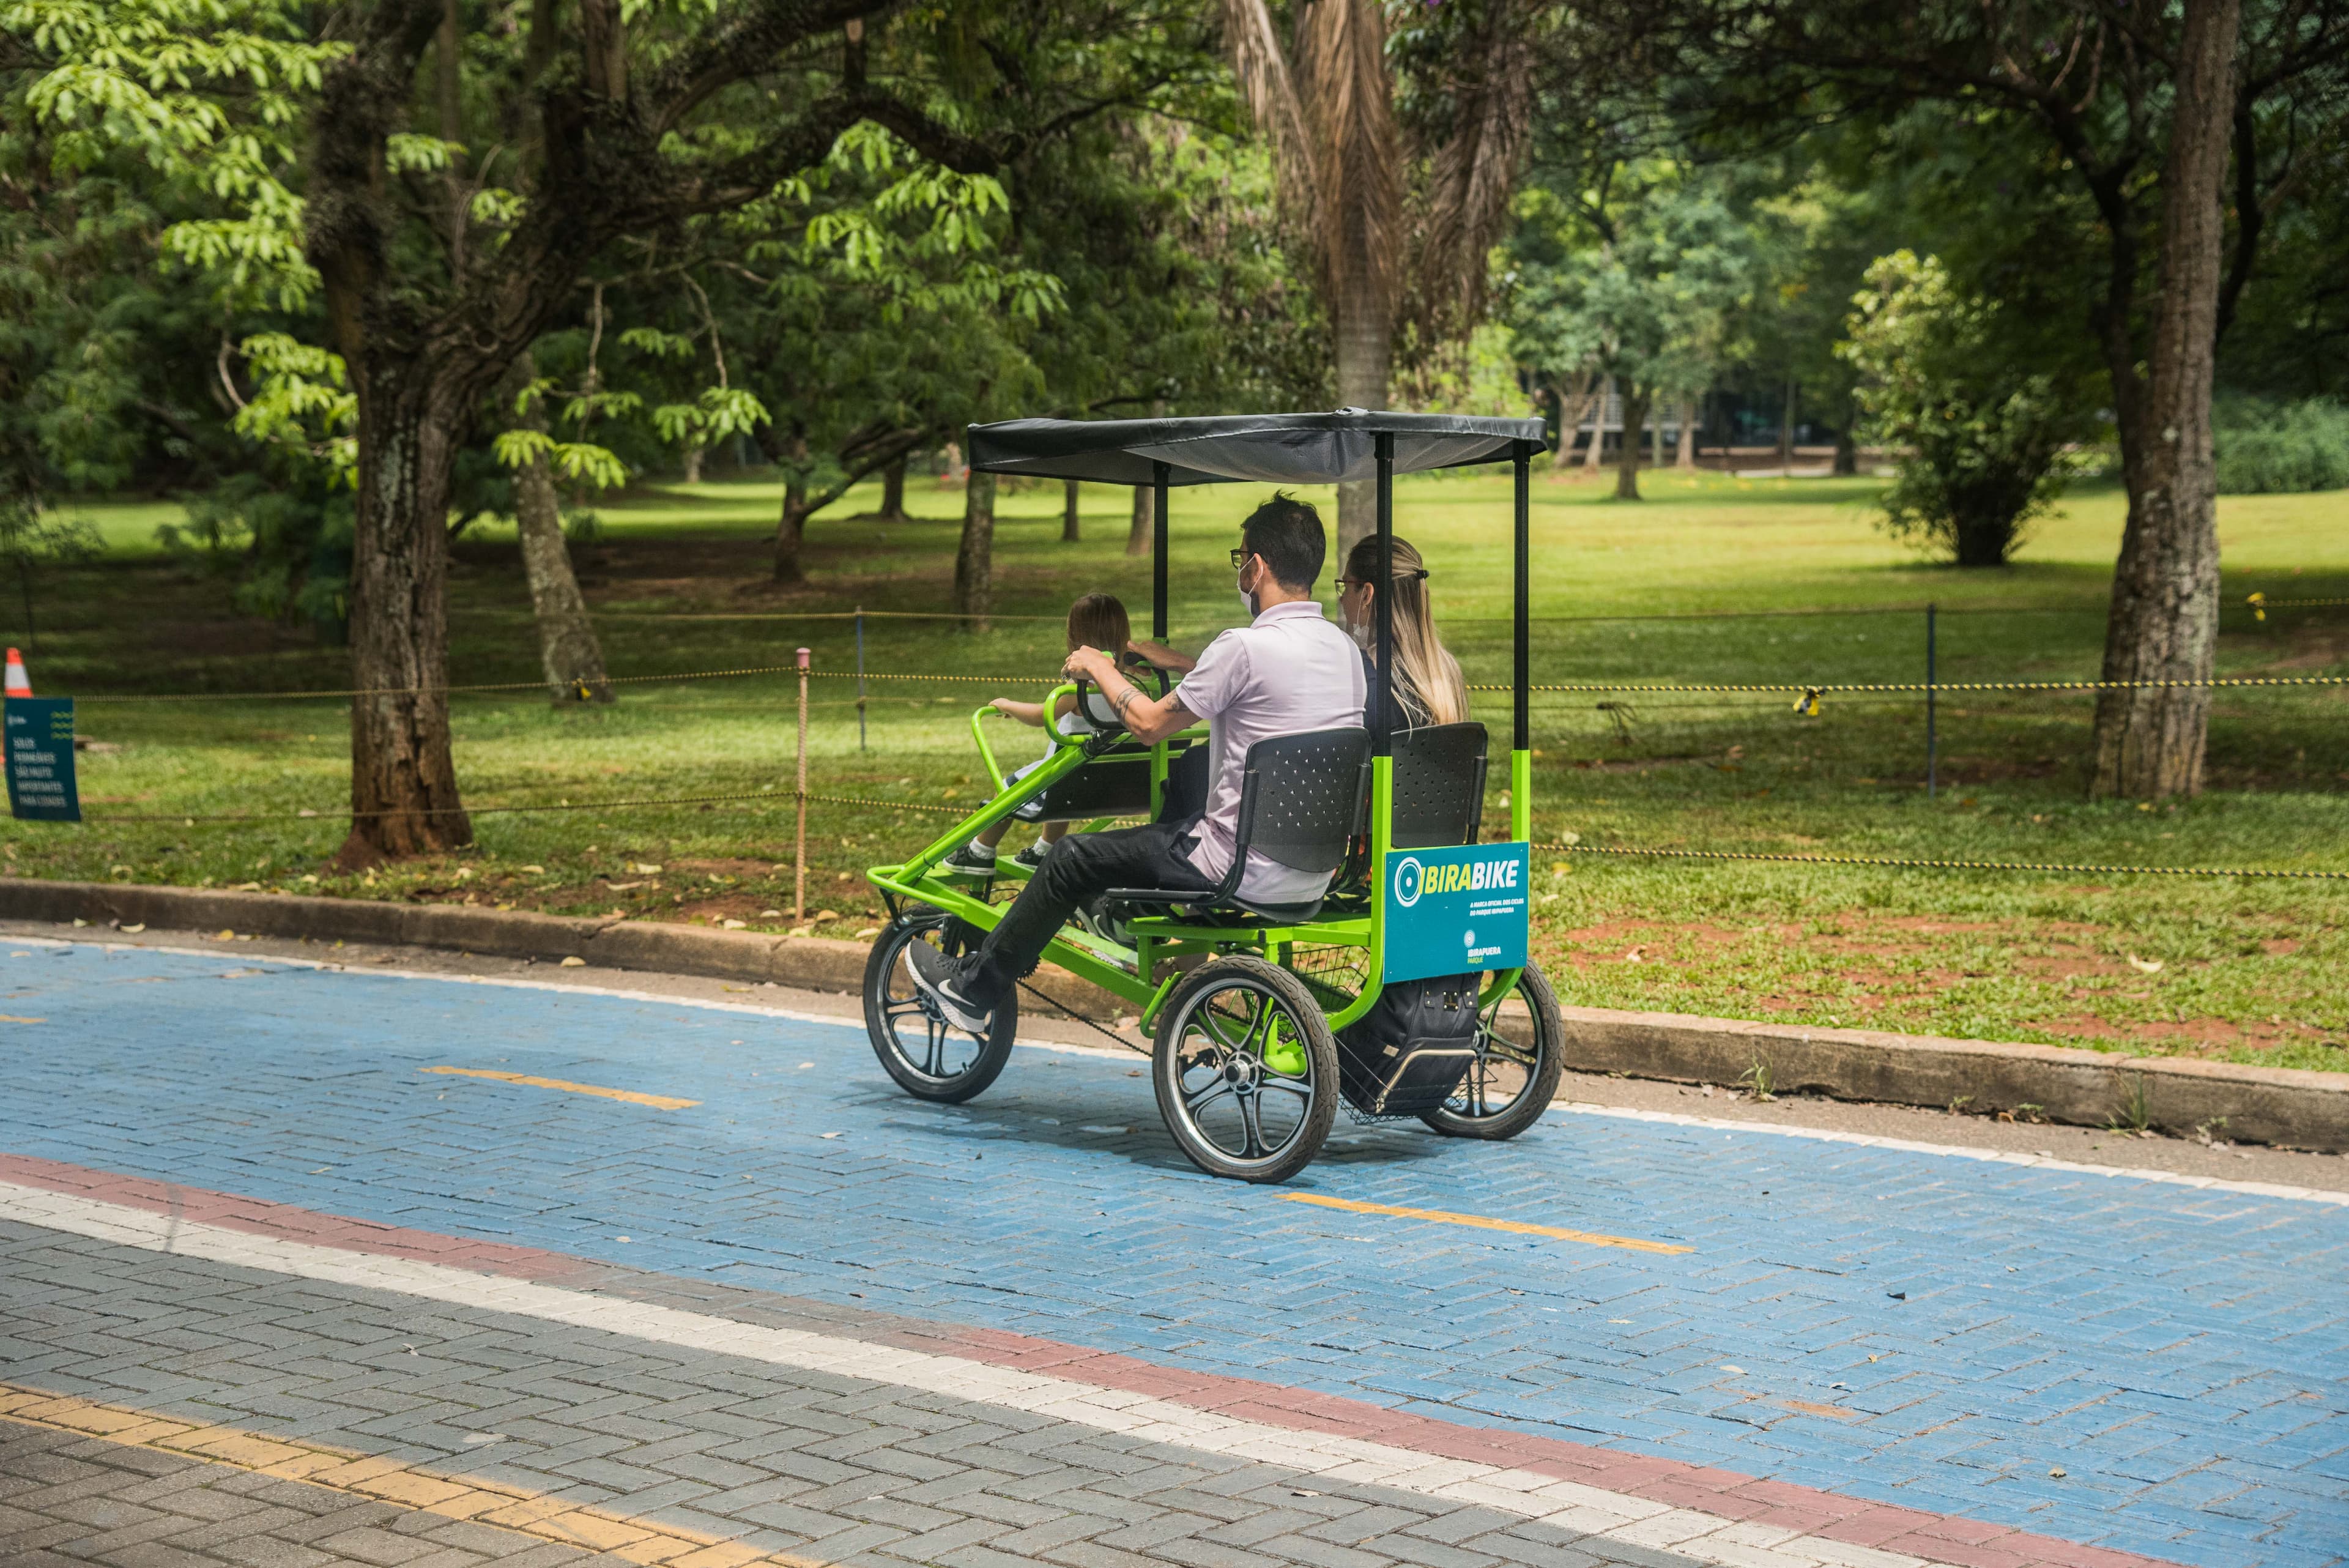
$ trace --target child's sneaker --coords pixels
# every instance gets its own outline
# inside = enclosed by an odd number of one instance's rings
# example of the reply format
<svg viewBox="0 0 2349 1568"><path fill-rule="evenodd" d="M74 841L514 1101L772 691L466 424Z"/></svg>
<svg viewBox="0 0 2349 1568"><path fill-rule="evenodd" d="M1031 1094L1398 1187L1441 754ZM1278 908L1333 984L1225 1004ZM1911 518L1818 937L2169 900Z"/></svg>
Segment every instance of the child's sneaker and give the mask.
<svg viewBox="0 0 2349 1568"><path fill-rule="evenodd" d="M997 855L994 849L973 840L956 849L940 863L940 869L950 874L991 877L996 874Z"/></svg>
<svg viewBox="0 0 2349 1568"><path fill-rule="evenodd" d="M1040 870L1052 845L1040 838L1025 846L1011 857L1015 865L1031 873Z"/></svg>

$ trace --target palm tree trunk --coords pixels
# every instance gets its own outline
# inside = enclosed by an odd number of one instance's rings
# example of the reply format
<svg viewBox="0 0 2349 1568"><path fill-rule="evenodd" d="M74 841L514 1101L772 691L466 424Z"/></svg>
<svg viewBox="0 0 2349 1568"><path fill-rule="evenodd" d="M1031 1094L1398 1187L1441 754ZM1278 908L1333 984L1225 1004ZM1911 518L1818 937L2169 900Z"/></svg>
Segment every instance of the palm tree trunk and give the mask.
<svg viewBox="0 0 2349 1568"><path fill-rule="evenodd" d="M1641 441L1651 395L1649 390L1627 380L1623 402L1623 429L1618 461L1616 499L1635 501L1641 499L1638 483Z"/></svg>
<svg viewBox="0 0 2349 1568"><path fill-rule="evenodd" d="M996 474L974 470L966 487L966 509L956 564L954 597L956 612L967 618L969 629L986 631L991 605L991 548L995 522Z"/></svg>
<svg viewBox="0 0 2349 1568"><path fill-rule="evenodd" d="M2240 0L2186 0L2178 51L2172 131L2163 177L2159 267L2142 400L2121 429L2125 446L2133 446L2129 510L2115 576L2103 678L2107 680L2208 680L2214 673L2220 578L2210 409L2224 237L2223 181L2228 171ZM2207 685L2100 692L2095 718L2094 794L2153 797L2198 793L2201 787L2211 694ZM2135 374L2133 366L2115 366L2116 382Z"/></svg>
<svg viewBox="0 0 2349 1568"><path fill-rule="evenodd" d="M1061 540L1067 543L1081 543L1081 482L1074 480L1064 481L1064 505Z"/></svg>
<svg viewBox="0 0 2349 1568"><path fill-rule="evenodd" d="M557 492L547 460L541 454L515 474L515 499L521 552L532 601L543 669L553 700L558 703L591 701L608 703L614 700L598 640L573 569L562 527ZM543 431L546 422L543 401L533 398L522 420L526 428ZM510 379L526 385L536 378L534 356L525 351Z"/></svg>
<svg viewBox="0 0 2349 1568"><path fill-rule="evenodd" d="M1336 389L1340 406L1382 410L1388 401L1392 359L1392 326L1387 313L1375 302L1357 296L1335 301ZM1366 479L1342 483L1338 487L1339 538L1335 559L1342 561L1354 544L1375 530L1375 481Z"/></svg>

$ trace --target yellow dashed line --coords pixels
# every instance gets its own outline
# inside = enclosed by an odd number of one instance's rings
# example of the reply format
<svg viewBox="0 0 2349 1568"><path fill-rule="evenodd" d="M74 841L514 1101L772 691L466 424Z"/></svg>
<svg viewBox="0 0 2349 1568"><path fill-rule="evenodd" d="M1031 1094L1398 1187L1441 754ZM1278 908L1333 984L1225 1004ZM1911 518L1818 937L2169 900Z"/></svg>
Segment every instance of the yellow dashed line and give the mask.
<svg viewBox="0 0 2349 1568"><path fill-rule="evenodd" d="M475 1077L606 1098L665 1109L682 1109L700 1105L698 1100L660 1096L513 1073L445 1065L438 1065L420 1069L424 1073Z"/></svg>
<svg viewBox="0 0 2349 1568"><path fill-rule="evenodd" d="M0 1014L0 1022L16 1023L41 1023L47 1022L46 1018Z"/></svg>
<svg viewBox="0 0 2349 1568"><path fill-rule="evenodd" d="M659 1525L498 1483L444 1476L420 1468L305 1440L285 1440L223 1426L195 1424L0 1383L0 1419L162 1452L458 1520L468 1520L541 1541L618 1553L635 1563L677 1568L831 1568L822 1560L764 1551L682 1527Z"/></svg>
<svg viewBox="0 0 2349 1568"><path fill-rule="evenodd" d="M1281 1195L1284 1199L1354 1212L1390 1216L1517 1233L1545 1236L1590 1245L1630 1250L1660 1254L1682 1254L1694 1251L1691 1247L1525 1222L1450 1212L1363 1202L1309 1193L1288 1193Z"/></svg>

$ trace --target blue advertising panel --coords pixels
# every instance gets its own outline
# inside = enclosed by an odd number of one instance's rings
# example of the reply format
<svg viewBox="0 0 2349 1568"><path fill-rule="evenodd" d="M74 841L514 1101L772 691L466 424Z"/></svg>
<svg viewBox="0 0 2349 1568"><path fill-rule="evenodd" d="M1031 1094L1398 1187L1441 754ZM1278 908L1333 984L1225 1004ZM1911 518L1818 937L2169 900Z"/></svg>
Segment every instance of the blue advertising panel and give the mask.
<svg viewBox="0 0 2349 1568"><path fill-rule="evenodd" d="M7 698L5 702L5 762L8 791L13 815L18 819L78 822L81 821L75 769L73 702L70 699Z"/></svg>
<svg viewBox="0 0 2349 1568"><path fill-rule="evenodd" d="M1388 852L1383 896L1383 981L1397 981L1471 971L1520 968L1526 963L1528 940L1530 845L1513 843Z"/></svg>

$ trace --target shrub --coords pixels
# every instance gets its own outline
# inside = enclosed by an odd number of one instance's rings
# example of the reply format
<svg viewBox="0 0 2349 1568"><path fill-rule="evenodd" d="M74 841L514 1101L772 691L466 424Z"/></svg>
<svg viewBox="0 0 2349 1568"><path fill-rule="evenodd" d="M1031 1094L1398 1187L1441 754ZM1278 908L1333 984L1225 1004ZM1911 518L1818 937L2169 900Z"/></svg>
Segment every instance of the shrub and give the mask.
<svg viewBox="0 0 2349 1568"><path fill-rule="evenodd" d="M2025 525L2057 498L2072 468L2067 448L2086 431L2083 397L2055 376L2019 370L2003 343L1998 302L1961 295L1938 260L1902 250L1872 263L1837 352L1859 371L1857 397L1868 438L1899 450L1896 480L1881 500L1889 531L1949 553L1960 566L2002 566L2023 536Z"/></svg>
<svg viewBox="0 0 2349 1568"><path fill-rule="evenodd" d="M2349 488L2349 408L2330 400L2317 399L2295 403L2277 404L2257 400L2228 400L2216 410L2217 487L2221 493L2298 493Z"/></svg>

